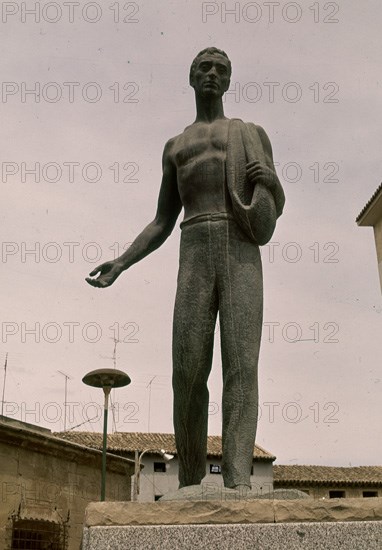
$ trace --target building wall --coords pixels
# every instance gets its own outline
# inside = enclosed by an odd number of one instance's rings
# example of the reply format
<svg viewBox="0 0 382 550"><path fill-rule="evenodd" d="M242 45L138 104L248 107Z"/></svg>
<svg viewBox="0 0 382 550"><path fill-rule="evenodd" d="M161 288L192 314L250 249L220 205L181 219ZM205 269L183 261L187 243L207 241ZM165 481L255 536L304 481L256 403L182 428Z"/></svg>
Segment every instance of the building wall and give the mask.
<svg viewBox="0 0 382 550"><path fill-rule="evenodd" d="M141 472L139 501L144 502L154 501L156 496L161 496L178 489L178 462L177 457L166 463L166 473L154 472L154 462L165 462L159 455L145 455L141 461L144 467ZM273 488L273 475L272 462L261 462L255 461L253 473L251 477L251 483L252 487L262 493L270 492ZM221 458L208 458L206 468L206 476L203 480L203 484L216 484L223 487L223 479L221 474L210 474L210 464L217 465L221 465Z"/></svg>
<svg viewBox="0 0 382 550"><path fill-rule="evenodd" d="M345 491L345 498L363 498L363 491L375 491L379 492L377 496L382 496L382 489L377 487L363 486L326 486L298 485L290 485L292 484L285 485L275 482L275 489L295 489L306 492L313 498L316 499L326 498L327 499L331 498L330 495L330 491Z"/></svg>
<svg viewBox="0 0 382 550"><path fill-rule="evenodd" d="M49 452L49 443L45 445L41 442L41 451L31 449L31 442L26 435L18 445L0 441L1 486L0 505L0 550L6 550L11 547L12 516L51 521L62 523L68 519L68 550L79 550L85 509L88 503L100 500L100 488L101 456L82 450L65 452L65 442L62 446L62 452L57 451L55 456ZM119 472L109 470L107 474L106 500L130 500L130 478L132 467L129 467L128 475L120 468Z"/></svg>
<svg viewBox="0 0 382 550"><path fill-rule="evenodd" d="M382 291L382 218L375 223L374 230L375 241L377 253L377 258L379 273L381 288Z"/></svg>

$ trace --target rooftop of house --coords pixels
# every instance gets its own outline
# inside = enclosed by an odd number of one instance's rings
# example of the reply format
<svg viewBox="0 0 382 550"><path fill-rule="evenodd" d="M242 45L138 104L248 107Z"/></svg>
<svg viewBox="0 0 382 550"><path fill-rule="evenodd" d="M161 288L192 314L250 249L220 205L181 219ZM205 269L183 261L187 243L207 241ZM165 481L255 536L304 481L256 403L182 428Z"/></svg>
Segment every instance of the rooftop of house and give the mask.
<svg viewBox="0 0 382 550"><path fill-rule="evenodd" d="M76 441L58 437L48 429L0 415L0 444L11 445L26 449L30 452L35 452L56 457L66 458L78 462L89 463L89 460L98 461L100 466L102 456L101 447L88 446L80 441ZM108 466L111 470L125 472L127 467L133 473L134 467L134 461L129 458L108 453Z"/></svg>
<svg viewBox="0 0 382 550"><path fill-rule="evenodd" d="M382 466L335 467L331 466L303 465L274 465L273 470L275 486L286 485L347 485L378 485L382 486Z"/></svg>
<svg viewBox="0 0 382 550"><path fill-rule="evenodd" d="M174 434L160 433L142 433L116 432L108 435L107 444L108 451L115 452L131 453L137 450L139 452L151 450L153 454L161 450L173 454L177 454ZM55 433L55 436L63 439L81 444L90 447L99 449L102 448L102 433L74 431ZM218 457L222 457L222 440L221 436L213 435L208 437L207 444L207 456ZM274 461L276 457L258 445L255 445L253 454L254 460L270 462Z"/></svg>
<svg viewBox="0 0 382 550"><path fill-rule="evenodd" d="M381 219L382 215L382 182L372 196L363 208L359 214L356 219L357 224L361 226L370 226L374 225L377 221Z"/></svg>

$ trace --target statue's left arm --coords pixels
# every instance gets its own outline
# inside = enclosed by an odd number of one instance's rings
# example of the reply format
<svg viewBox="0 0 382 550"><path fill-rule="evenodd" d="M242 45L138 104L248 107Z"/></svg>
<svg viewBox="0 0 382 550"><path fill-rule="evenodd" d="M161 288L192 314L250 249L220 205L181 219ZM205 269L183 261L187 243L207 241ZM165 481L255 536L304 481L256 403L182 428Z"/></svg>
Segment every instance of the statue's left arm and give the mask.
<svg viewBox="0 0 382 550"><path fill-rule="evenodd" d="M256 132L261 141L265 157L265 164L257 160L248 163L246 167L248 179L254 184L259 183L266 185L272 194L275 202L276 212L278 217L282 214L285 202L285 195L274 166L273 160L272 147L269 139L265 131L261 126L251 124L248 124L250 132Z"/></svg>

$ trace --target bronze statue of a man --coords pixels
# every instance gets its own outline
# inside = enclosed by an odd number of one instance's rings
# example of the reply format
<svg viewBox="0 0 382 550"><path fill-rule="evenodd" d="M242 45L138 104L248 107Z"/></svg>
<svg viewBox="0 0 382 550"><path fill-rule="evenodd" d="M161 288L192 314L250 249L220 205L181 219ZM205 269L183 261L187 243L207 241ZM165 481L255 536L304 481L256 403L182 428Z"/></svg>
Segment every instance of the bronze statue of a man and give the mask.
<svg viewBox="0 0 382 550"><path fill-rule="evenodd" d="M285 200L282 188L275 172L269 139L261 127L237 119L229 120L224 116L222 98L230 85L231 64L225 52L215 48L207 48L197 55L190 69L190 84L195 90L197 119L179 135L167 141L163 154L163 175L155 218L137 237L127 251L118 258L100 265L90 273L89 284L101 288L110 286L121 273L159 247L171 233L182 208L184 213L181 229L180 260L173 325L173 367L174 425L179 464L179 487L200 484L206 472L207 430L209 397L207 382L211 368L216 317L219 311L223 378L222 415L222 437L223 453L222 472L225 486L238 489L250 487L250 476L257 423L258 397L257 367L261 337L263 304L262 271L259 247L271 238L277 218L282 212Z"/></svg>

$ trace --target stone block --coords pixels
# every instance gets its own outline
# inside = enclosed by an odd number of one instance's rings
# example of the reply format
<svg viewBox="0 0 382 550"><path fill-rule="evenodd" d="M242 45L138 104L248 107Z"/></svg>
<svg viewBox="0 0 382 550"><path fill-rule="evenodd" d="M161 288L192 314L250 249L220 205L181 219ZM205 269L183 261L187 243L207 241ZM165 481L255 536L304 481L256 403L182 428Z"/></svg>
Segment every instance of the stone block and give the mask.
<svg viewBox="0 0 382 550"><path fill-rule="evenodd" d="M181 550L236 550L368 550L382 550L382 522L348 522L326 523L314 523L249 524L245 525L199 525L123 526L95 527L85 528L82 550L155 550L162 548Z"/></svg>
<svg viewBox="0 0 382 550"><path fill-rule="evenodd" d="M86 527L120 525L174 525L191 524L254 523L266 523L274 521L273 501L259 501L185 501L181 502L177 501L147 503L127 502L114 502L92 503L86 508L85 523Z"/></svg>

